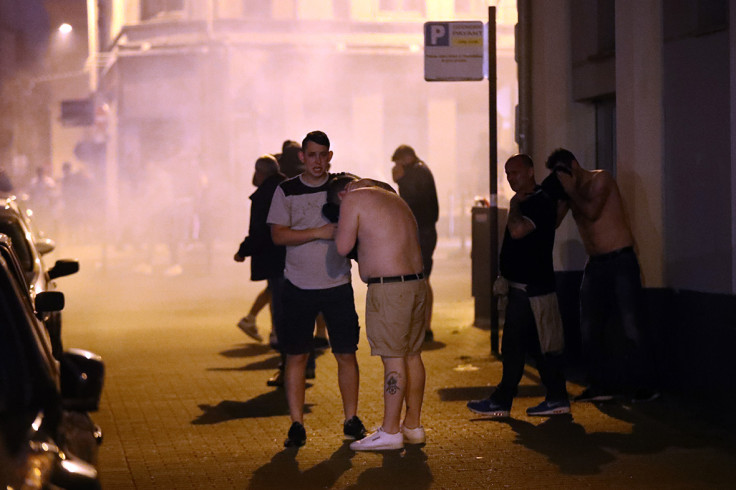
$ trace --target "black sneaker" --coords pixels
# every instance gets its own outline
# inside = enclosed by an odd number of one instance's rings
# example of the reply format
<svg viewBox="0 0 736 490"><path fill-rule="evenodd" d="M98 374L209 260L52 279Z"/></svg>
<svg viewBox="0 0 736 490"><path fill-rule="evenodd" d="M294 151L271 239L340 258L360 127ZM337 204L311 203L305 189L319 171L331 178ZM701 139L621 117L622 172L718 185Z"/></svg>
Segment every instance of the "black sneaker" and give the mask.
<svg viewBox="0 0 736 490"><path fill-rule="evenodd" d="M579 395L574 398L574 402L604 402L614 400L615 396L611 394L607 393L591 388L587 388Z"/></svg>
<svg viewBox="0 0 736 490"><path fill-rule="evenodd" d="M297 422L293 422L288 432L287 438L284 443L284 447L300 447L306 444L306 432L304 427L301 423Z"/></svg>
<svg viewBox="0 0 736 490"><path fill-rule="evenodd" d="M343 427L344 435L348 437L355 440L360 440L366 436L366 430L363 424L356 414L350 419L344 422L344 429Z"/></svg>

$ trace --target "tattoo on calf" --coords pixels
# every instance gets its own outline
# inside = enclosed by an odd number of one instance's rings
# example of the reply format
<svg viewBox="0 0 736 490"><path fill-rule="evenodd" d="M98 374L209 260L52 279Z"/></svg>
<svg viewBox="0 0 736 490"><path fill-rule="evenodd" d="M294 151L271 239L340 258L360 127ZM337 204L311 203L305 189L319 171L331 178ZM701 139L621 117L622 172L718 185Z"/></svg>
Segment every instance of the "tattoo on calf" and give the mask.
<svg viewBox="0 0 736 490"><path fill-rule="evenodd" d="M391 372L387 374L385 384L385 390L387 394L394 395L400 392L400 388L398 385L398 381L399 375L397 372Z"/></svg>

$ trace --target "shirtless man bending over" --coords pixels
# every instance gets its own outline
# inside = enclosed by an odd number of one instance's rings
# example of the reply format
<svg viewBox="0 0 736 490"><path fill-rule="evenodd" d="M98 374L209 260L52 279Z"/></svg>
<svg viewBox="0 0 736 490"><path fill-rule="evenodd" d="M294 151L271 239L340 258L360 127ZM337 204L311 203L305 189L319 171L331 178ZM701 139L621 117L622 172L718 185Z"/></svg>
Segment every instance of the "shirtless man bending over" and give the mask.
<svg viewBox="0 0 736 490"><path fill-rule="evenodd" d="M641 326L642 288L639 263L634 248L634 240L625 214L620 191L612 175L604 170L587 170L581 167L570 151L561 148L554 151L548 158L546 165L556 176L565 194L558 203L558 225L570 209L589 258L586 264L580 292L581 330L585 357L588 370L589 386L575 401L604 401L614 399L613 394L621 389L634 401L648 401L657 398L658 394L653 388L653 373ZM617 318L625 336L627 358L616 365L624 364L628 372L623 386L615 386L605 374L605 349L608 320L612 317Z"/></svg>
<svg viewBox="0 0 736 490"><path fill-rule="evenodd" d="M420 418L425 382L425 371L421 356L421 348L424 338L424 320L427 297L427 284L422 273L423 265L415 219L408 205L395 193L373 186L371 181L355 181L350 177L334 179L328 191L328 201L342 204L335 238L338 254L347 255L358 243L358 260L361 279L368 284L366 303L366 331L372 354L381 356L384 368L384 413L382 427L364 439L351 443L350 448L357 451L399 449L406 443L424 444L426 434L420 423ZM403 424L400 417L405 403L406 407Z"/></svg>

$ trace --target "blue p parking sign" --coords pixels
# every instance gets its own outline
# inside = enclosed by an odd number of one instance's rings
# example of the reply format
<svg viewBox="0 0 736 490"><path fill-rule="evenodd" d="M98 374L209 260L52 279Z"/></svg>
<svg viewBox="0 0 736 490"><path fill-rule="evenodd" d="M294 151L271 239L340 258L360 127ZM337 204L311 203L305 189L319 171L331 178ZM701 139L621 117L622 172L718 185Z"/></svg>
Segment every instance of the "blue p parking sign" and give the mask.
<svg viewBox="0 0 736 490"><path fill-rule="evenodd" d="M450 46L449 29L449 22L427 22L425 25L425 46Z"/></svg>
<svg viewBox="0 0 736 490"><path fill-rule="evenodd" d="M430 81L456 81L479 80L483 79L484 38L483 40L484 26L481 21L449 21L445 22L428 22L424 24L425 80Z"/></svg>

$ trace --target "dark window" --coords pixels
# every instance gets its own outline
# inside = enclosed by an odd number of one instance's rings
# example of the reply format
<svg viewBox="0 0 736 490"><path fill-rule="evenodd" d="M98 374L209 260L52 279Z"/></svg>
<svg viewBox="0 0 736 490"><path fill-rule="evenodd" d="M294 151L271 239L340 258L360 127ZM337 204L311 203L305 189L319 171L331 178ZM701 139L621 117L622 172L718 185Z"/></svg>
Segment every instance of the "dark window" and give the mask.
<svg viewBox="0 0 736 490"><path fill-rule="evenodd" d="M596 168L609 171L615 178L616 174L616 104L615 97L608 97L594 101L596 118Z"/></svg>
<svg viewBox="0 0 736 490"><path fill-rule="evenodd" d="M579 63L612 56L615 52L615 7L614 0L573 0L570 5L571 19L571 35L573 51L573 63Z"/></svg>
<svg viewBox="0 0 736 490"><path fill-rule="evenodd" d="M686 37L698 36L726 29L728 28L729 4L727 0L669 0L663 8L663 32L665 40L674 40Z"/></svg>

